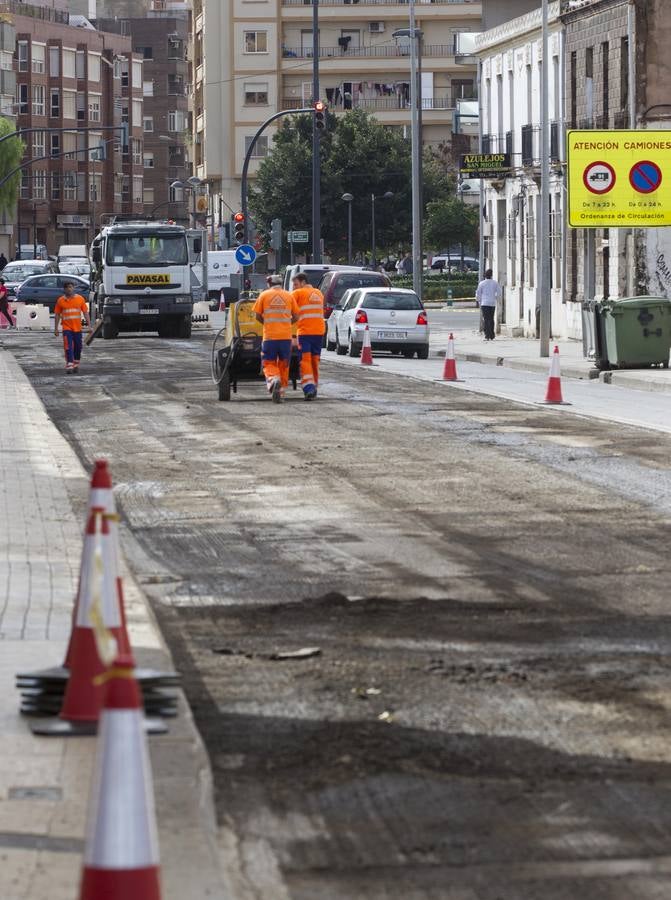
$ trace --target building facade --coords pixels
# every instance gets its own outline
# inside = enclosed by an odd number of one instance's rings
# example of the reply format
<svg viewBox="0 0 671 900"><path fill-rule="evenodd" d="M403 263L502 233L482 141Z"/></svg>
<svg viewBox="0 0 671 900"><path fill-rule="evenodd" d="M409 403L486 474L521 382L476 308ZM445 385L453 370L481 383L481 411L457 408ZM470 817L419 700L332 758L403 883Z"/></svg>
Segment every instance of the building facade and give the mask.
<svg viewBox="0 0 671 900"><path fill-rule="evenodd" d="M240 176L247 147L259 125L278 110L308 107L312 101L312 5L301 0L249 1L194 0L193 86L194 170L229 209L237 210L240 203ZM392 38L394 30L408 28L408 6L398 0L362 0L353 4L344 0L326 0L320 4L320 96L336 114L352 108L365 108L390 127L410 130L408 38ZM423 143L449 145L458 100L475 96L476 69L473 60L468 66L460 58L459 35L479 30L481 10L479 1L417 3L417 26L423 30ZM271 128L258 142L251 172L273 144Z"/></svg>
<svg viewBox="0 0 671 900"><path fill-rule="evenodd" d="M188 197L184 189L171 189L171 184L177 181L184 183L191 174L189 150L191 142L189 87L189 68L188 49L191 32L191 24L188 15L172 16L168 10L157 10L152 7L144 17L123 19L96 19L96 25L103 30L117 30L129 34L135 54L143 58L143 86L144 104L143 127L143 158L144 180L143 199L144 215L169 217L186 223L188 219Z"/></svg>
<svg viewBox="0 0 671 900"><path fill-rule="evenodd" d="M23 171L15 232L15 244L45 244L53 254L64 243L88 243L106 214L140 214L143 207L143 58L134 56L129 38L96 30L88 23L69 24L69 13L46 7L31 8L25 4L6 2L2 5L10 9L16 36L15 55L17 128L34 130L26 136L25 160L34 159L34 163Z"/></svg>
<svg viewBox="0 0 671 900"><path fill-rule="evenodd" d="M554 336L580 336L581 307L566 302L564 261L565 221L564 174L565 170L564 71L564 39L559 2L549 5L550 30L548 75L551 127L550 246L540 246L541 68L542 63L541 10L537 9L482 33L475 41L481 62L481 84L482 148L484 153L508 153L511 159L511 177L485 181L482 229L484 237L484 268L491 268L502 287L503 299L499 312L501 326L514 335L536 337L539 326L538 288L542 253L551 257L551 299L552 331Z"/></svg>

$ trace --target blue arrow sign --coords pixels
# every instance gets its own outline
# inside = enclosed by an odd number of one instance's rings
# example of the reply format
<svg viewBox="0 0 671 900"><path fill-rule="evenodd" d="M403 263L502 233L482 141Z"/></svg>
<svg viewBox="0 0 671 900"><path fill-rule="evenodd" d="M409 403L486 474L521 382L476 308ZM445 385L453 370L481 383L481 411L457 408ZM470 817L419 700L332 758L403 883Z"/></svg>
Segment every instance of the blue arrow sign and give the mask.
<svg viewBox="0 0 671 900"><path fill-rule="evenodd" d="M251 265L255 262L257 255L255 248L251 245L247 244L243 244L236 249L235 254L236 261L240 264L246 266Z"/></svg>

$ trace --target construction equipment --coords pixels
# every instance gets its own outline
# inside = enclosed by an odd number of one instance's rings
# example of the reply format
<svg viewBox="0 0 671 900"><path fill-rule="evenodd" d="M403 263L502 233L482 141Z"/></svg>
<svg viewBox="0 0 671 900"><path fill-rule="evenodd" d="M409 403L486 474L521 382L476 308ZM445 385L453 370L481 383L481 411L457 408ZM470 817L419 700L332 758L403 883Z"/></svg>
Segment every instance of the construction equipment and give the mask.
<svg viewBox="0 0 671 900"><path fill-rule="evenodd" d="M228 310L225 326L215 336L212 347L212 379L218 390L218 400L223 401L231 401L231 392L236 393L240 381L265 381L261 364L261 351L263 326L257 320L253 309L257 295L244 294L241 299L231 305ZM295 391L300 379L300 357L298 349L295 345L292 350L289 378Z"/></svg>

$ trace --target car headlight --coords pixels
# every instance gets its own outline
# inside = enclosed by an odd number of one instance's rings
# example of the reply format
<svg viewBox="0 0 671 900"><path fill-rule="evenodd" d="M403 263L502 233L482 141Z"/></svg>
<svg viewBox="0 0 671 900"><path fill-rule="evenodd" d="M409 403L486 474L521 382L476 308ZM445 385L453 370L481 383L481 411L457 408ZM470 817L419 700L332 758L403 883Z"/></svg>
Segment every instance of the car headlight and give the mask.
<svg viewBox="0 0 671 900"><path fill-rule="evenodd" d="M123 301L121 297L105 297L103 301L105 305L121 305Z"/></svg>

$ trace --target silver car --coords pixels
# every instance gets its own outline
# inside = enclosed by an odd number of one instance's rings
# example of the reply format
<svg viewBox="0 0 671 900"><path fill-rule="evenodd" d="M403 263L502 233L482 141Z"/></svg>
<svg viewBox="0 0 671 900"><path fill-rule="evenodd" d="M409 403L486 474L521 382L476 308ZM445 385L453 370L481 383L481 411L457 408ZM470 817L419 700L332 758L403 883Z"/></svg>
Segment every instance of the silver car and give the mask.
<svg viewBox="0 0 671 900"><path fill-rule="evenodd" d="M342 299L341 306L335 309L329 321L327 347L335 349L339 355L348 354L353 357L359 357L363 345L364 333L368 329L373 350L401 353L408 359L416 353L419 359L427 359L429 352L429 326L426 312L415 291L391 287L387 288L374 287L349 290Z"/></svg>

